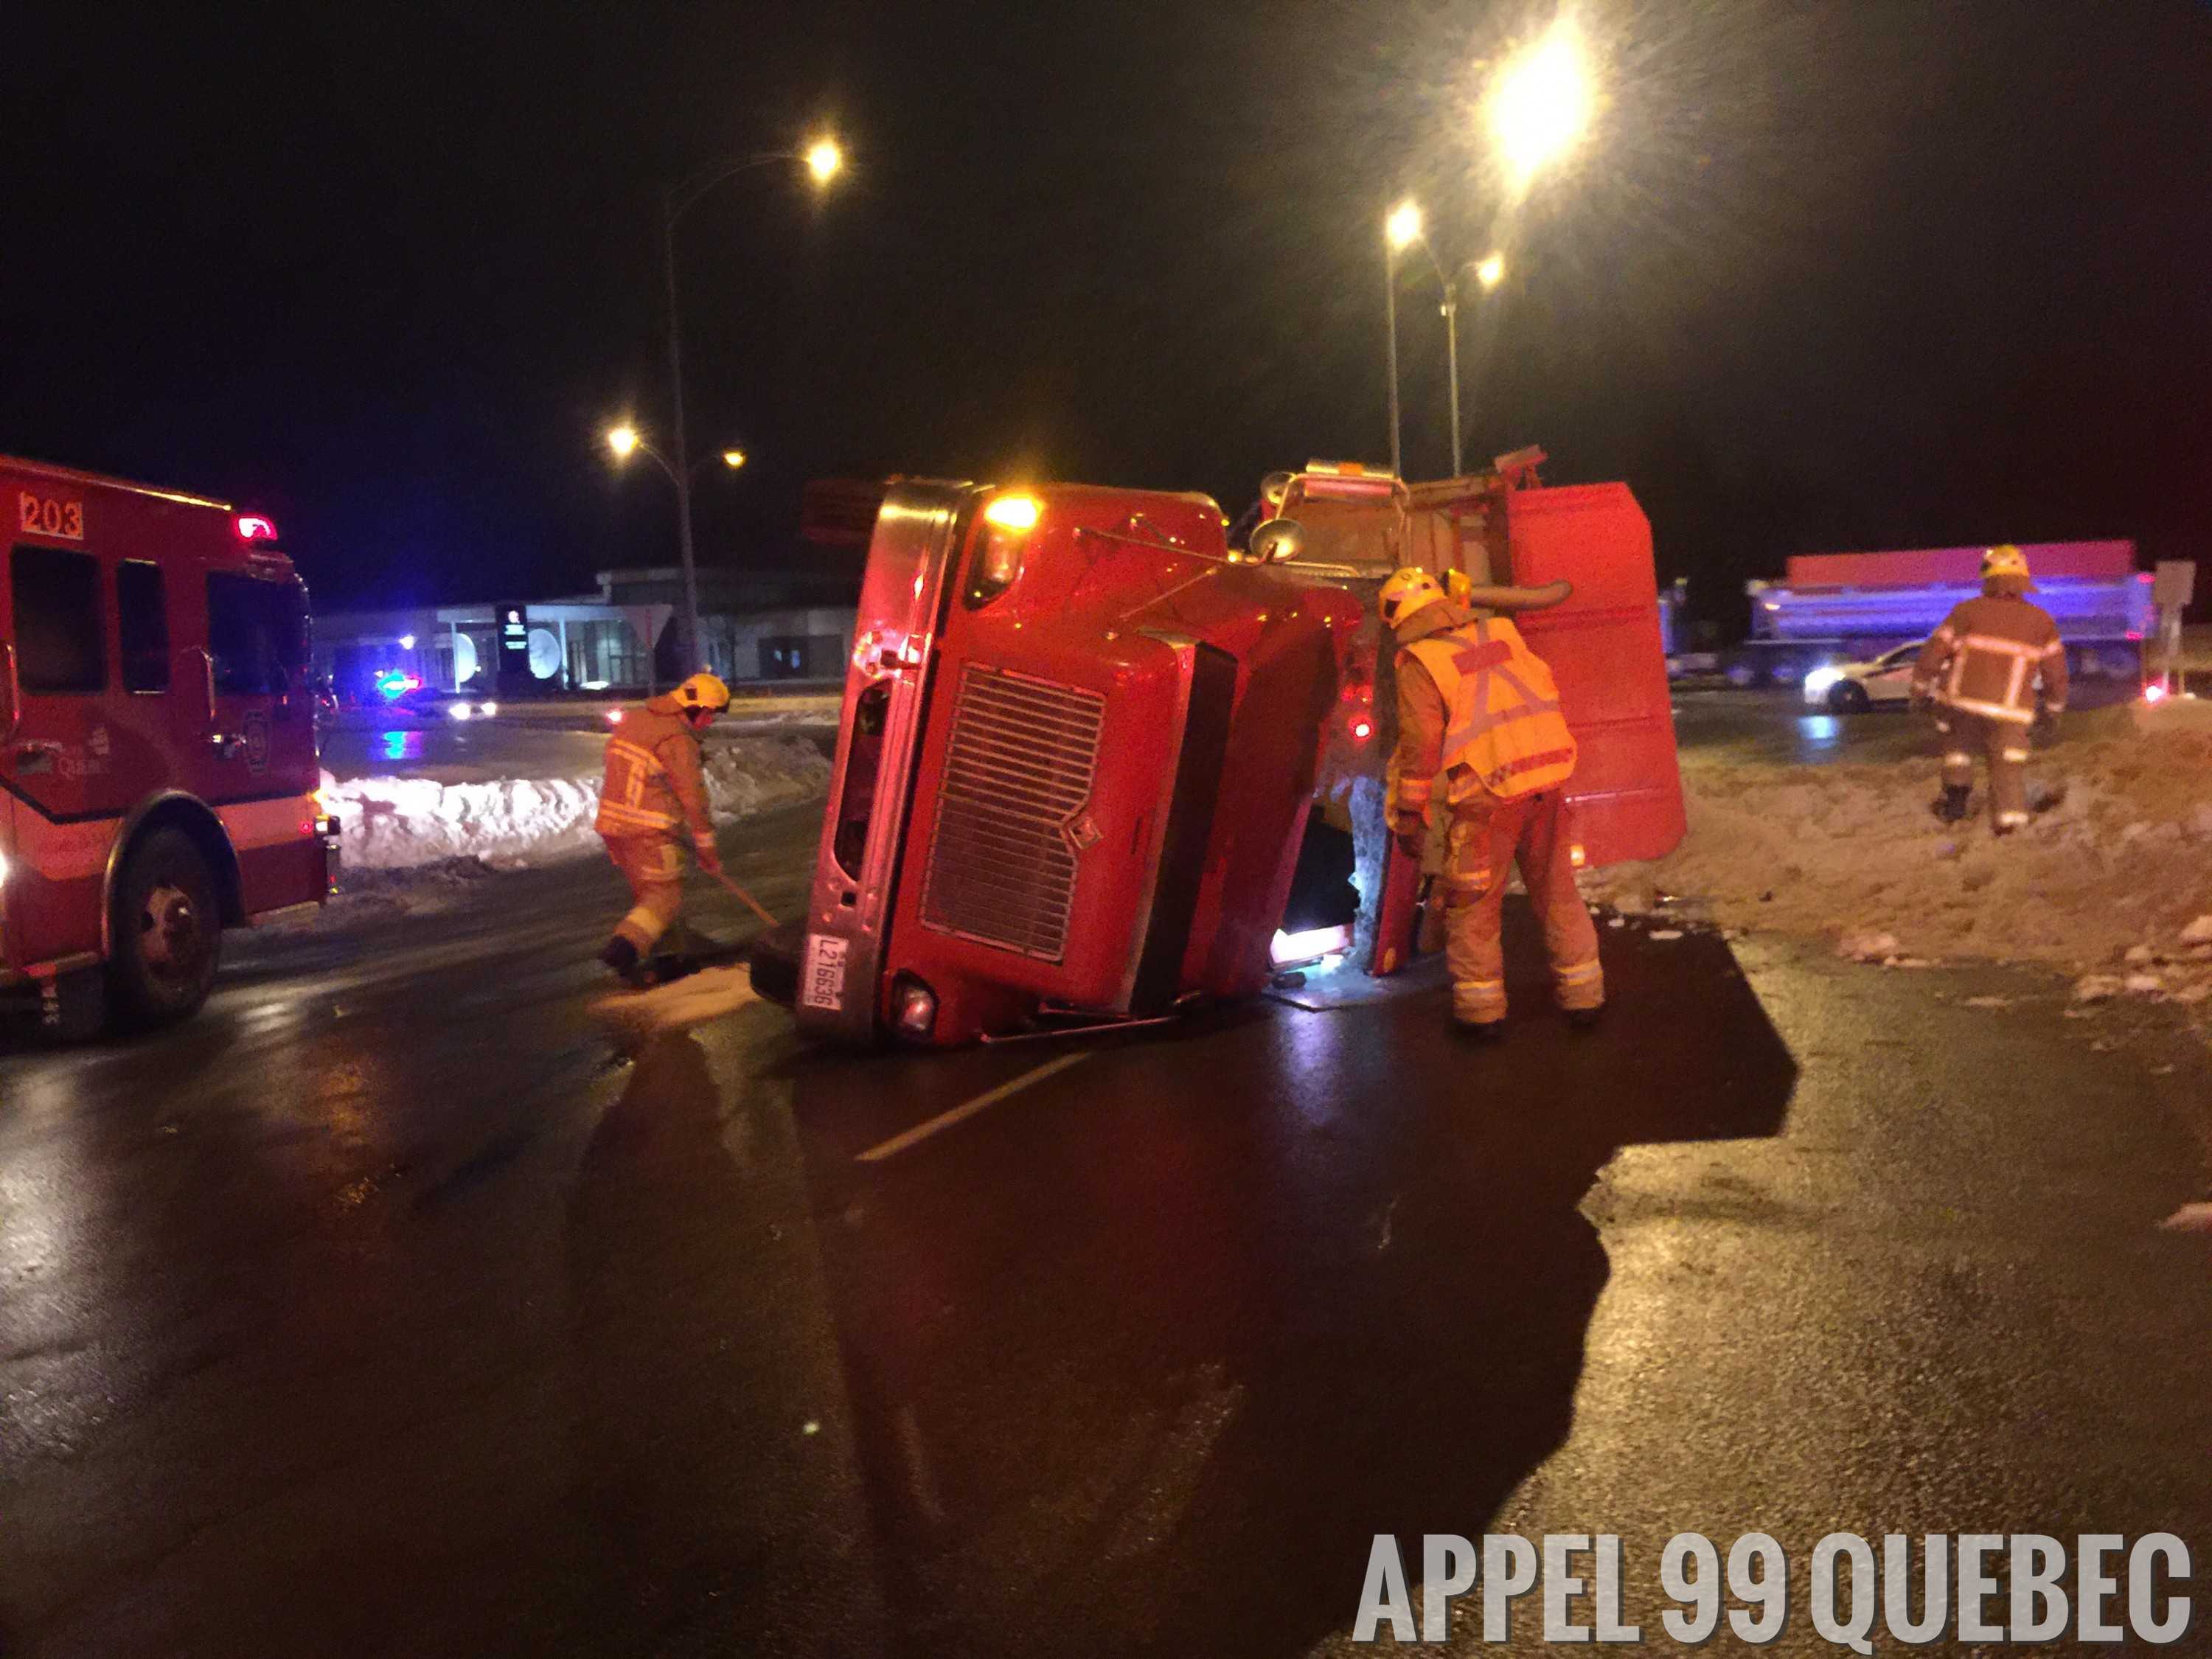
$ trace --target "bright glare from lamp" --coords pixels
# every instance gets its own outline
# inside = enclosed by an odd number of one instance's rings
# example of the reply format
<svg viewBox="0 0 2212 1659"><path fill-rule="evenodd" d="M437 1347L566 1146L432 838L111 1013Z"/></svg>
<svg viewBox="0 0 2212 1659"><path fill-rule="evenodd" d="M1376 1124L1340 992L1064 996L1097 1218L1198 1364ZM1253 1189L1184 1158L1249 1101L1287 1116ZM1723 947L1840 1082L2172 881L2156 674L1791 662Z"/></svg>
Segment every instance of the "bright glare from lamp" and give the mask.
<svg viewBox="0 0 2212 1659"><path fill-rule="evenodd" d="M416 642L416 635L409 635L399 636L398 642L399 648L405 651L411 651L415 648Z"/></svg>
<svg viewBox="0 0 2212 1659"><path fill-rule="evenodd" d="M641 442L640 435L635 427L624 423L611 428L606 434L607 446L617 459L627 459L638 447Z"/></svg>
<svg viewBox="0 0 2212 1659"><path fill-rule="evenodd" d="M724 465L731 470L739 469L746 465L748 457L742 449L732 448L723 451L721 458Z"/></svg>
<svg viewBox="0 0 2212 1659"><path fill-rule="evenodd" d="M1586 130L1593 111L1594 95L1580 35L1570 24L1561 21L1504 71L1489 101L1489 123L1517 188L1525 188L1536 173L1568 151Z"/></svg>
<svg viewBox="0 0 2212 1659"><path fill-rule="evenodd" d="M1502 254L1493 252L1479 262L1475 267L1475 274L1482 287L1486 289L1495 289L1502 280L1504 273L1504 264Z"/></svg>
<svg viewBox="0 0 2212 1659"><path fill-rule="evenodd" d="M1000 528L1025 531L1034 528L1041 515L1041 504L1035 497L1028 495L1007 495L996 498L986 507L984 514L987 522Z"/></svg>
<svg viewBox="0 0 2212 1659"><path fill-rule="evenodd" d="M817 184L826 184L842 169L843 159L841 148L834 140L825 137L815 141L805 153L805 161Z"/></svg>
<svg viewBox="0 0 2212 1659"><path fill-rule="evenodd" d="M1401 251L1420 238L1423 228L1422 215L1417 204L1409 200L1401 204L1392 210L1386 221L1386 234L1392 251Z"/></svg>

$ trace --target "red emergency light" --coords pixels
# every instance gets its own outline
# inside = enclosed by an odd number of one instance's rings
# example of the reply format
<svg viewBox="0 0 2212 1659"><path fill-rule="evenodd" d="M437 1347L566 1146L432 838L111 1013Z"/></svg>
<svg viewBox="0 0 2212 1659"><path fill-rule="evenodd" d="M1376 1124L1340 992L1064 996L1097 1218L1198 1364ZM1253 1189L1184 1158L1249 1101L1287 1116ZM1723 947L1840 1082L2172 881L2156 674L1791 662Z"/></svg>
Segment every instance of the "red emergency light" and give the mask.
<svg viewBox="0 0 2212 1659"><path fill-rule="evenodd" d="M241 539L246 541L274 541L277 539L277 532L273 521L264 517L255 515L240 515L235 520L236 532Z"/></svg>
<svg viewBox="0 0 2212 1659"><path fill-rule="evenodd" d="M1374 728L1372 721L1364 716L1353 720L1350 726L1350 734L1356 741L1364 743L1373 735Z"/></svg>

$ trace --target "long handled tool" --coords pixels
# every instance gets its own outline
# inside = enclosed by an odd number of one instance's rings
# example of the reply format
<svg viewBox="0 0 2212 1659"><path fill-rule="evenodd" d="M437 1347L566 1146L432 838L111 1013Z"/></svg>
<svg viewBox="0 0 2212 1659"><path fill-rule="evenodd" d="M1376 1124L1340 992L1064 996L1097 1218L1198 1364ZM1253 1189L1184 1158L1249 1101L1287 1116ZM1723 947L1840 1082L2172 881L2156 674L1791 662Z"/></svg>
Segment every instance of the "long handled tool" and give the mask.
<svg viewBox="0 0 2212 1659"><path fill-rule="evenodd" d="M743 888L720 871L707 871L712 878L751 910L765 923L771 927L779 926L778 919L769 912Z"/></svg>

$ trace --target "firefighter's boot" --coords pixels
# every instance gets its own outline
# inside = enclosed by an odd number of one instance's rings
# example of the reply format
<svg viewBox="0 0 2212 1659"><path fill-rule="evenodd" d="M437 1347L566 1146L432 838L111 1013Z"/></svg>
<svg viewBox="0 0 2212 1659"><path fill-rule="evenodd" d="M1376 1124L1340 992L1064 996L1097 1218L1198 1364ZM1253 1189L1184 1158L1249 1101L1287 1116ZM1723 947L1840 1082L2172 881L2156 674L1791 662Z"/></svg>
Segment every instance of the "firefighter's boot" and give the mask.
<svg viewBox="0 0 2212 1659"><path fill-rule="evenodd" d="M631 989L649 988L654 981L649 964L641 957L635 945L627 938L617 935L609 940L599 954L600 962L616 974Z"/></svg>
<svg viewBox="0 0 2212 1659"><path fill-rule="evenodd" d="M1932 804L1931 810L1939 819L1947 823L1962 823L1968 815L1968 805L1972 786L1954 784L1946 784L1939 799Z"/></svg>

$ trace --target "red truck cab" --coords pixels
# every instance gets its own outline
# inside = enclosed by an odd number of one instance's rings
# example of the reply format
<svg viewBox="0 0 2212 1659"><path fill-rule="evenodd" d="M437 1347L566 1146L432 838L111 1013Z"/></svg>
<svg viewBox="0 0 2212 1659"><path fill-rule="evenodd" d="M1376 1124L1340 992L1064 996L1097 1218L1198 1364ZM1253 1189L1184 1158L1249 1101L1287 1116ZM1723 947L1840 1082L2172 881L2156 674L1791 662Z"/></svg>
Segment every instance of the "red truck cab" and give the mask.
<svg viewBox="0 0 2212 1659"><path fill-rule="evenodd" d="M888 1032L940 1045L1009 1032L1040 1018L1139 1018L1165 1013L1187 997L1245 995L1264 986L1314 788L1316 725L1335 702L1359 608L1350 596L1230 554L1219 507L1203 495L1055 485L1014 490L903 480L888 489L870 545L841 732L793 1000L802 1028L853 1040Z"/></svg>
<svg viewBox="0 0 2212 1659"><path fill-rule="evenodd" d="M333 830L319 810L306 593L270 521L212 500L33 462L0 458L0 507L12 532L0 594L0 985L37 988L57 1021L60 990L104 968L118 1012L143 1024L183 1017L200 1006L215 976L222 928L327 896L333 868Z"/></svg>

